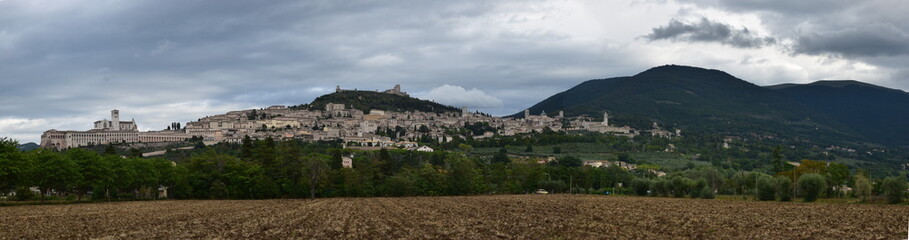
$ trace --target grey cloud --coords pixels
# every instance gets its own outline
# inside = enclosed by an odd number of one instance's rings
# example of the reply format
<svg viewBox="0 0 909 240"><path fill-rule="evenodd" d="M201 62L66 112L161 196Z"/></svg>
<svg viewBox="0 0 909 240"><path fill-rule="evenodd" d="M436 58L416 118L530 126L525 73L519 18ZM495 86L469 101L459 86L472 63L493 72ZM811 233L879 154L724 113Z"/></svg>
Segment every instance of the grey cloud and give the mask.
<svg viewBox="0 0 909 240"><path fill-rule="evenodd" d="M797 53L817 55L826 54L841 55L847 57L870 57L904 55L909 55L909 34L898 27L888 24L875 24L858 27L853 27L831 32L815 33L808 34L798 37L796 42L793 47L793 51Z"/></svg>
<svg viewBox="0 0 909 240"><path fill-rule="evenodd" d="M793 40L785 47L793 53L798 54L835 56L873 62L890 62L894 59L879 60L874 58L900 56L909 58L909 17L906 13L909 9L909 4L903 0L866 0L862 1L846 0L808 0L802 1L780 0L680 0L703 6L734 12L756 14L777 39L786 39Z"/></svg>
<svg viewBox="0 0 909 240"><path fill-rule="evenodd" d="M703 5L714 6L735 11L761 11L774 12L788 14L800 14L839 11L861 3L863 1L849 0L681 0L681 2L692 2Z"/></svg>
<svg viewBox="0 0 909 240"><path fill-rule="evenodd" d="M776 39L772 37L765 37L759 36L746 28L739 29L727 24L710 21L706 18L701 18L700 21L691 23L673 19L666 25L653 28L651 33L643 37L651 41L660 40L686 41L697 42L715 42L728 45L739 48L758 48L776 43Z"/></svg>
<svg viewBox="0 0 909 240"><path fill-rule="evenodd" d="M324 92L309 89L333 89L336 84L346 88L385 89L400 83L408 92L425 92L446 83L479 90L501 99L503 107L489 109L492 114L510 114L583 80L600 76L605 72L646 68L630 54L607 48L592 52L589 46L576 45L559 36L545 32L498 29L486 21L501 15L518 15L531 9L532 0L519 4L509 1L270 1L266 3L234 0L169 2L139 0L103 2L77 2L0 1L0 67L0 119L32 119L103 118L110 109L117 108L138 120L141 127L152 128L173 121L190 121L207 114L232 108L306 103ZM55 127L83 130L89 124L75 121ZM18 136L29 130L36 139L41 133L30 127L14 133ZM566 74L561 69L581 69L580 74ZM0 129L0 135L13 134L12 130ZM622 59L624 63L611 63L610 59Z"/></svg>
<svg viewBox="0 0 909 240"><path fill-rule="evenodd" d="M909 89L909 68L902 68L892 74L891 73L891 78L890 80L895 83L896 83L897 87L897 88L902 89L906 91L905 89Z"/></svg>
<svg viewBox="0 0 909 240"><path fill-rule="evenodd" d="M870 71L883 75L892 74L893 79L859 79L865 81L872 81L885 86L906 89L909 85L909 81L904 75L909 62L909 13L909 2L902 0L803 0L799 1L785 0L677 0L697 5L693 9L709 8L725 12L750 14L759 18L764 28L782 44L778 44L784 52L795 55L819 56L823 58L818 60L819 64L828 64L834 60L847 60L854 63L862 63L877 67Z"/></svg>

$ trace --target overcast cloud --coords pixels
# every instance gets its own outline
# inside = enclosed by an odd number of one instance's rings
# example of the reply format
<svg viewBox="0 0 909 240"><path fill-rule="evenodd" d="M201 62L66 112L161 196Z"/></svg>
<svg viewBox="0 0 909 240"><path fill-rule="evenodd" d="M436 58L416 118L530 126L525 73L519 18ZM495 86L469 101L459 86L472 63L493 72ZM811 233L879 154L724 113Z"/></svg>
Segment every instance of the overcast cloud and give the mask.
<svg viewBox="0 0 909 240"><path fill-rule="evenodd" d="M720 69L760 85L828 79L855 79L893 88L909 89L909 16L909 3L902 0L839 1L701 0L659 1L574 1L552 0L503 1L250 1L228 0L209 1L93 0L56 1L48 0L0 0L0 135L36 143L44 129L89 130L92 121L109 117L109 110L119 108L124 118L135 118L141 130L163 129L171 122L185 122L231 110L304 103L340 87L383 91L397 84L412 95L499 115L512 114L588 79L631 75L662 64L681 64Z"/></svg>
<svg viewBox="0 0 909 240"><path fill-rule="evenodd" d="M776 43L775 39L771 37L764 37L758 36L746 28L738 29L730 25L721 23L713 22L703 17L699 22L690 23L681 21L676 19L671 20L668 25L654 28L652 33L645 36L648 40L672 40L689 41L716 42L741 48L754 48L766 46Z"/></svg>

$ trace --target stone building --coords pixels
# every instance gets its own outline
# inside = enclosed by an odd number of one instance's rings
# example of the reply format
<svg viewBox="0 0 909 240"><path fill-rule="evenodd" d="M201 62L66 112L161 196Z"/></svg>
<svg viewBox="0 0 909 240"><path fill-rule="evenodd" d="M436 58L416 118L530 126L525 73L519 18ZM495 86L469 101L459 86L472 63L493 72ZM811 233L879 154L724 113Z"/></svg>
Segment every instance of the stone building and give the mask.
<svg viewBox="0 0 909 240"><path fill-rule="evenodd" d="M115 109L111 111L111 120L100 120L95 122L95 128L87 131L60 131L52 129L47 131L42 134L40 147L61 150L76 147L95 145L116 143L163 142L172 142L185 141L193 136L180 131L161 131L139 132L134 120L130 121L119 121L119 111Z"/></svg>

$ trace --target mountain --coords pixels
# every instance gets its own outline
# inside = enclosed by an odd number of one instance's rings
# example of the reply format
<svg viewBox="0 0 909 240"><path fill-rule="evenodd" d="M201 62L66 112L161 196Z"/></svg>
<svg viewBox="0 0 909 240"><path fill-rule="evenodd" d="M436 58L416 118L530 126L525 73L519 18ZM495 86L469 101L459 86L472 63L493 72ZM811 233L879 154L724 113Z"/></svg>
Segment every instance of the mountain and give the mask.
<svg viewBox="0 0 909 240"><path fill-rule="evenodd" d="M615 123L649 130L652 122L658 122L671 128L680 128L687 132L738 134L755 134L766 136L822 138L828 140L849 140L862 138L857 133L824 113L802 104L788 94L752 84L721 71L687 66L668 65L653 68L633 76L590 80L548 98L530 107L531 114L538 114L542 111L553 113L562 110L568 116L586 115L600 118L605 110ZM523 116L519 113L512 116Z"/></svg>
<svg viewBox="0 0 909 240"><path fill-rule="evenodd" d="M22 144L17 146L18 150L23 151L28 151L33 150L39 148L39 145L33 142L29 142L29 143Z"/></svg>
<svg viewBox="0 0 909 240"><path fill-rule="evenodd" d="M770 86L766 88L782 92L804 105L808 106L833 118L867 138L876 141L904 145L909 145L909 117L909 93L900 90L892 89L851 80L843 80L841 81L819 81L808 84L786 84Z"/></svg>
<svg viewBox="0 0 909 240"><path fill-rule="evenodd" d="M348 108L353 108L367 112L372 109L401 112L412 111L418 111L442 113L445 112L460 112L460 109L426 100L419 99L401 95L369 91L346 90L321 96L313 100L308 106L313 109L323 109L327 103L344 104Z"/></svg>

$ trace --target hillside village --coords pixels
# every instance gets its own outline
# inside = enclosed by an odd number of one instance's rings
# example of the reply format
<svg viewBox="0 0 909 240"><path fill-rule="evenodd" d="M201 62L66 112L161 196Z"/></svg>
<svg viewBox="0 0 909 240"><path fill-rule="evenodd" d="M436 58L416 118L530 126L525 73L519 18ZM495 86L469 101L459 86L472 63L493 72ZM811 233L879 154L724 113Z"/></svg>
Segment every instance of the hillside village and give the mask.
<svg viewBox="0 0 909 240"><path fill-rule="evenodd" d="M586 116L568 118L561 111L553 117L543 112L534 115L526 109L522 118L511 118L495 117L461 108L461 112L444 112L440 113L416 111L398 112L374 109L365 112L340 103L329 103L322 106L312 106L305 108L281 106L235 111L213 116L208 116L175 128L161 131L141 132L137 130L135 120L123 122L119 121L119 110L112 110L112 120L100 120L95 123L96 128L88 131L65 131L49 130L42 135L42 147L59 149L111 143L163 142L182 141L194 137L202 137L204 144L225 143L239 143L247 136L254 139L298 139L306 141L342 141L346 146L360 148L401 148L414 150L419 147L417 143L431 141L446 142L456 138L466 138L481 139L497 135L508 136L536 131L588 131L633 137L644 132L627 126L615 126L609 123L609 113L604 113L601 122ZM654 129L645 131L653 136L670 137L681 135L679 129L672 131L664 130L654 123ZM398 86L382 93L408 97ZM475 126L474 131L459 131L467 126ZM336 92L358 91L338 88Z"/></svg>

